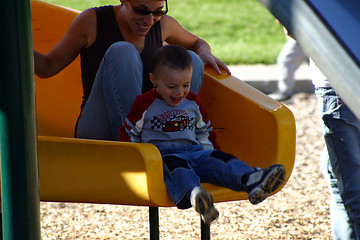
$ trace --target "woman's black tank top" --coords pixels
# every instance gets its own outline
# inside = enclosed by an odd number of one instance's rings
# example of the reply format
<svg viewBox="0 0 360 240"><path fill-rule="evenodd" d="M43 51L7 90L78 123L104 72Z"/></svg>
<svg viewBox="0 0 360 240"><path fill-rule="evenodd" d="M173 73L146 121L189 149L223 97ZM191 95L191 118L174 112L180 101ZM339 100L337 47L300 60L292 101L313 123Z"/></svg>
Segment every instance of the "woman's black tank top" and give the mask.
<svg viewBox="0 0 360 240"><path fill-rule="evenodd" d="M120 41L125 41L116 22L113 6L103 6L101 7L94 8L97 16L97 34L95 42L90 47L82 49L80 54L81 58L81 67L83 91L83 101L81 107L82 110L89 96L98 68L103 57L108 48L114 43ZM151 62L152 56L156 49L160 48L162 45L162 39L160 21L158 21L150 30L146 36L144 48L140 54L143 64L143 93L153 88L152 84L149 79L149 74L151 66Z"/></svg>

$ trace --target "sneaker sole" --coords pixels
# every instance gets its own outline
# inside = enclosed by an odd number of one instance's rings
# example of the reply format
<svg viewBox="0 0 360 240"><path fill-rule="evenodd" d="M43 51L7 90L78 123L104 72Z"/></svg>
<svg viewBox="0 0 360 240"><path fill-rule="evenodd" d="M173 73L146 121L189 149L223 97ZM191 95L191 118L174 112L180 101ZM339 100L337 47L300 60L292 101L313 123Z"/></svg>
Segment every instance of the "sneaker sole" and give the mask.
<svg viewBox="0 0 360 240"><path fill-rule="evenodd" d="M252 190L249 194L249 201L253 204L257 204L261 202L267 198L270 194L270 193L275 191L282 185L285 180L286 173L284 167L280 165L273 169L272 170L263 181L261 184Z"/></svg>
<svg viewBox="0 0 360 240"><path fill-rule="evenodd" d="M217 209L215 208L213 204L213 200L212 196L209 193L205 192L207 193L202 192L204 193L200 193L198 197L196 207L197 205L196 211L200 213L202 218L205 223L209 225L215 220L219 217L219 213Z"/></svg>
<svg viewBox="0 0 360 240"><path fill-rule="evenodd" d="M202 213L202 218L205 223L209 225L219 217L219 213L217 209L215 207L211 207L209 211L204 213L203 215Z"/></svg>

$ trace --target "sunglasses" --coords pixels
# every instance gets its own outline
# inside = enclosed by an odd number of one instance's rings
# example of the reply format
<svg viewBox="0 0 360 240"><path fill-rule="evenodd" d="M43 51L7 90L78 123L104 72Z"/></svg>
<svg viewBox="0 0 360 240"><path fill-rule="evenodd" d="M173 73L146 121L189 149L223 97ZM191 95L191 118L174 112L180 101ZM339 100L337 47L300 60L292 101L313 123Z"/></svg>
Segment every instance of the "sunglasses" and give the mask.
<svg viewBox="0 0 360 240"><path fill-rule="evenodd" d="M146 9L138 7L134 7L133 2L132 4L131 0L128 0L128 1L132 7L134 13L138 15L145 16L151 14L155 17L160 17L164 15L168 12L168 7L167 0L165 0L166 8L165 10L160 10L150 11Z"/></svg>

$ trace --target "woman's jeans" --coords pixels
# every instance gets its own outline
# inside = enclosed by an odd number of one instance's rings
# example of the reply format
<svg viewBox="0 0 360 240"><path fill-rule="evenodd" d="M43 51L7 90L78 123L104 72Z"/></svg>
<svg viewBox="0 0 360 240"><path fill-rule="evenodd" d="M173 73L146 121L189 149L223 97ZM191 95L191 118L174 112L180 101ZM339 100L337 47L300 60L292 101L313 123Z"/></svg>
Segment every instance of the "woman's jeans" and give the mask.
<svg viewBox="0 0 360 240"><path fill-rule="evenodd" d="M201 182L211 183L212 184L229 188L236 191L244 191L244 185L242 180L243 176L255 171L254 169L232 155L223 152L218 150L205 150L202 145L174 145L174 146L158 147L163 158L163 162L164 180L169 194L178 208L183 209L191 207L189 199L189 195L194 187L199 186Z"/></svg>
<svg viewBox="0 0 360 240"><path fill-rule="evenodd" d="M143 68L142 61L138 52L134 46L127 42L118 42L110 46L103 58L98 70L90 95L85 105L78 122L76 133L76 137L80 138L106 140L118 140L119 129L128 113L136 97L142 93L142 85L143 79L142 74ZM195 52L189 51L192 57L193 65L193 72L191 86L191 91L198 93L202 83L204 71L204 65L202 61Z"/></svg>
<svg viewBox="0 0 360 240"><path fill-rule="evenodd" d="M317 88L315 92L318 99L318 104L321 114L327 153L324 154L324 175L327 179L330 187L331 198L330 211L334 236L335 239L356 239L360 239L360 122L344 103L332 88Z"/></svg>

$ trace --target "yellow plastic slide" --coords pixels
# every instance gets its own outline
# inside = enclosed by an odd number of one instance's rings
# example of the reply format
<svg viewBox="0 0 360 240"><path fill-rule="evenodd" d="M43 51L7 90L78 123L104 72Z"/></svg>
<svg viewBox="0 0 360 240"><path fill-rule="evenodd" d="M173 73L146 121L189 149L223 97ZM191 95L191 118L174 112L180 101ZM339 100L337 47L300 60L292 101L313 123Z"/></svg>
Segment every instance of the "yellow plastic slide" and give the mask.
<svg viewBox="0 0 360 240"><path fill-rule="evenodd" d="M141 144L77 139L73 138L75 122L79 114L82 94L79 59L75 60L71 65L54 77L47 79L36 78L36 93L40 187L40 197L42 201L84 202L150 206L175 206L168 195L163 179L162 162L160 154L156 147L150 144ZM284 106L232 76L219 75L207 67L200 95L205 104L223 150L233 154L252 166L266 167L278 162L284 165L287 173L286 180L290 177L294 165L295 151L295 122L291 111ZM59 41L78 12L70 9L38 1L31 0L34 49L45 54ZM202 185L213 194L215 202L229 201L247 199L247 194L208 184Z"/></svg>

